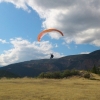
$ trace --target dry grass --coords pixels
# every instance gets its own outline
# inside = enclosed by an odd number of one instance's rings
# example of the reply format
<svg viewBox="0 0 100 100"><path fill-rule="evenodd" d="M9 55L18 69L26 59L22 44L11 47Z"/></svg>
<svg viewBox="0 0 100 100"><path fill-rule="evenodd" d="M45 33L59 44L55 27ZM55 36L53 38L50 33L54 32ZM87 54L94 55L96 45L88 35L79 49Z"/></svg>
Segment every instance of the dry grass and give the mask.
<svg viewBox="0 0 100 100"><path fill-rule="evenodd" d="M90 80L82 78L74 77L73 78L65 79L34 79L30 78L16 79L4 79L6 78L0 79L0 100L100 100L100 81L98 80Z"/></svg>

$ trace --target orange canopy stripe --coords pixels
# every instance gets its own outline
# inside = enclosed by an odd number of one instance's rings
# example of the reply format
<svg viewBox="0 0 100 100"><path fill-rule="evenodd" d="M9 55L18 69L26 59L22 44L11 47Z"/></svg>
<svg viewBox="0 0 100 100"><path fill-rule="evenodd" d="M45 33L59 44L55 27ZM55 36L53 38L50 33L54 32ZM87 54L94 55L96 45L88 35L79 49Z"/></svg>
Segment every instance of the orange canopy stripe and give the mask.
<svg viewBox="0 0 100 100"><path fill-rule="evenodd" d="M62 32L56 29L47 29L45 30L40 33L39 34L37 40L40 41L43 35L47 34L49 32L55 31L59 32L62 36L64 36Z"/></svg>

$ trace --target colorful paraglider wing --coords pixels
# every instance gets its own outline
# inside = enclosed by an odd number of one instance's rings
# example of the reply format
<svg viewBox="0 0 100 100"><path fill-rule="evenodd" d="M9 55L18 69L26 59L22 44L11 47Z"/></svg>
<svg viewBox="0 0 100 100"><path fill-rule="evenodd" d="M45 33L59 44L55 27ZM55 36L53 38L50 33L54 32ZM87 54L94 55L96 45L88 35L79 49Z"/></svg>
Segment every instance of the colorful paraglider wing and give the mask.
<svg viewBox="0 0 100 100"><path fill-rule="evenodd" d="M56 29L49 29L45 30L40 33L39 34L37 39L38 39L39 42L43 36L49 32L55 31L59 32L63 37L63 33L60 31Z"/></svg>

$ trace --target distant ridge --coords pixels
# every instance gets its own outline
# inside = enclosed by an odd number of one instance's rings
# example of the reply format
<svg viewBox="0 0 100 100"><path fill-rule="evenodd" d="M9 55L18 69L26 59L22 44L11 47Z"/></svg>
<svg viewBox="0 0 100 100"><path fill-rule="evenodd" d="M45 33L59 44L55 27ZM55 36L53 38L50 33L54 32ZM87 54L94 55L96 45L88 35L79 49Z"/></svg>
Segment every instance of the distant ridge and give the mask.
<svg viewBox="0 0 100 100"><path fill-rule="evenodd" d="M97 50L92 52L91 51L90 55L100 55L100 50Z"/></svg>
<svg viewBox="0 0 100 100"><path fill-rule="evenodd" d="M1 67L0 70L2 70L0 71L5 70L14 74L21 77L26 77L24 76L30 77L34 77L38 75L43 72L48 72L59 71L69 69L87 70L93 69L92 68L94 65L98 67L100 67L100 50L95 50L97 51L94 51L88 54L84 54L74 55L67 56L57 59L46 59L34 60L22 62L8 65L8 66Z"/></svg>

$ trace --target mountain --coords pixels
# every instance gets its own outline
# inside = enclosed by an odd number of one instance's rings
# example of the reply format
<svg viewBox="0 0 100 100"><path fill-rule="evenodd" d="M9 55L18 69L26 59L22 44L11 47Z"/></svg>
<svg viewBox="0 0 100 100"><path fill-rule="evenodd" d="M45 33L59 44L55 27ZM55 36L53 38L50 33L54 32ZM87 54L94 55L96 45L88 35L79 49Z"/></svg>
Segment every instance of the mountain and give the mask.
<svg viewBox="0 0 100 100"><path fill-rule="evenodd" d="M0 78L4 77L9 78L14 78L21 77L17 75L8 71L4 70L0 70Z"/></svg>
<svg viewBox="0 0 100 100"><path fill-rule="evenodd" d="M21 77L25 77L25 76L29 77L33 77L37 76L41 73L44 72L48 72L59 71L69 69L87 70L88 70L92 69L94 65L98 67L100 66L100 50L96 50L98 51L91 52L90 54L85 54L73 55L67 56L57 59L46 59L34 60L22 62L8 65L0 68L0 70L5 70L14 74Z"/></svg>

